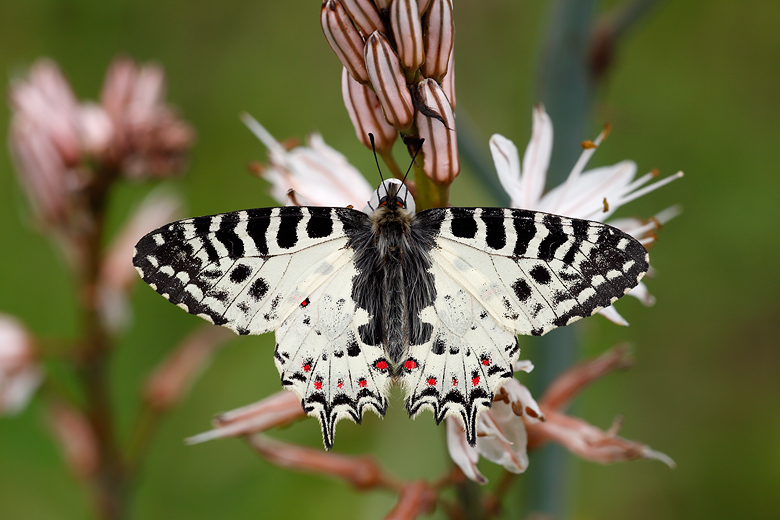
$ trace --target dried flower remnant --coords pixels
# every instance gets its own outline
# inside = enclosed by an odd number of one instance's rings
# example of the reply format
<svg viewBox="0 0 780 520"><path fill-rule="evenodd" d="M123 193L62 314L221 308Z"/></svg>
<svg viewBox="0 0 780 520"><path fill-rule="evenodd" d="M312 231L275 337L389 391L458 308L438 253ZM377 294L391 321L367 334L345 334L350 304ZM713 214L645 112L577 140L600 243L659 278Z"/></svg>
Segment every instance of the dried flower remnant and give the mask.
<svg viewBox="0 0 780 520"><path fill-rule="evenodd" d="M261 176L271 183L271 194L278 202L285 204L289 203L288 194L290 190L310 201L311 205L328 206L351 206L360 208L369 200L373 189L356 168L350 164L344 156L326 144L319 134L310 135L306 146L298 146L288 151L259 123L245 113L241 119L266 147L268 151L269 165L263 169Z"/></svg>
<svg viewBox="0 0 780 520"><path fill-rule="evenodd" d="M543 194L547 172L552 152L553 132L552 123L543 106L539 104L534 107L533 114L532 136L523 156L522 169L517 148L510 140L498 134L493 135L490 140L490 147L500 182L511 199L512 207L534 210L603 222L621 206L683 176L682 171L654 183L646 184L656 176L652 172L636 179L637 165L632 161L623 161L611 166L601 167L582 172L588 161L609 132L609 126L593 141L584 141L583 152L564 183ZM645 244L653 239L648 236L664 222L676 215L676 211L672 209L663 212L650 221L651 227L636 225L636 221L619 221L615 223L628 226L624 229ZM646 304L652 304L653 300L643 282L628 293ZM624 325L628 323L610 306L598 312L617 324Z"/></svg>
<svg viewBox="0 0 780 520"><path fill-rule="evenodd" d="M36 361L32 337L24 325L15 318L8 315L0 314L0 415L17 413L24 409L42 381L43 373Z"/></svg>

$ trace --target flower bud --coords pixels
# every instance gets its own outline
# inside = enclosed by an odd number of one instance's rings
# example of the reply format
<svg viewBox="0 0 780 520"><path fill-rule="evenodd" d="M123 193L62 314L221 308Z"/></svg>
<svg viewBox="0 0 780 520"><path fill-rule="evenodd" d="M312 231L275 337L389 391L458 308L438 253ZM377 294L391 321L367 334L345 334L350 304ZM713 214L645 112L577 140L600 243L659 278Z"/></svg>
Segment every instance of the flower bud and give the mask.
<svg viewBox="0 0 780 520"><path fill-rule="evenodd" d="M368 35L376 31L385 32L385 27L377 9L371 0L340 0L344 8L356 25L364 35Z"/></svg>
<svg viewBox="0 0 780 520"><path fill-rule="evenodd" d="M424 20L424 42L425 62L422 68L423 76L440 81L448 71L448 63L452 52L454 37L454 30L451 0L432 0L430 9Z"/></svg>
<svg viewBox="0 0 780 520"><path fill-rule="evenodd" d="M0 415L17 413L25 407L36 391L43 378L43 373L35 361L34 340L25 326L12 316L0 314Z"/></svg>
<svg viewBox="0 0 780 520"><path fill-rule="evenodd" d="M361 83L367 83L369 79L364 60L364 42L358 30L353 24L346 10L337 0L327 0L322 4L321 13L321 23L323 31L329 44L344 66L355 79Z"/></svg>
<svg viewBox="0 0 780 520"><path fill-rule="evenodd" d="M392 0L374 0L374 2L379 10L389 10Z"/></svg>
<svg viewBox="0 0 780 520"><path fill-rule="evenodd" d="M375 32L368 39L365 49L365 62L372 85L380 101L385 118L390 124L400 130L406 129L412 124L414 116L414 107L411 95L407 87L404 75L398 58L387 39L382 33Z"/></svg>
<svg viewBox="0 0 780 520"><path fill-rule="evenodd" d="M425 14L429 7L431 3L431 0L418 0L419 15L421 19Z"/></svg>
<svg viewBox="0 0 780 520"><path fill-rule="evenodd" d="M455 84L454 67L454 51L451 49L448 64L447 72L443 78L441 84L446 96L449 100L452 108L454 110L456 106Z"/></svg>
<svg viewBox="0 0 780 520"><path fill-rule="evenodd" d="M61 448L66 462L69 468L78 478L85 480L95 475L99 468L100 460L99 446L93 429L86 418L81 412L69 405L62 403L54 403L49 410L49 419L50 427Z"/></svg>
<svg viewBox="0 0 780 520"><path fill-rule="evenodd" d="M353 80L345 68L343 68L342 79L342 93L345 105L359 140L370 149L372 145L367 134L372 133L375 139L376 150L387 150L391 148L399 132L385 120L378 97L371 89Z"/></svg>
<svg viewBox="0 0 780 520"><path fill-rule="evenodd" d="M418 110L416 118L419 132L419 136L425 140L422 147L422 151L424 155L424 170L427 176L435 183L441 185L447 185L453 182L460 170L454 114L447 98L442 89L434 79L426 79L418 84L418 101L425 107ZM428 112L429 116L422 112Z"/></svg>
<svg viewBox="0 0 780 520"><path fill-rule="evenodd" d="M394 0L391 6L390 19L397 46L399 59L405 68L411 71L418 69L425 59L423 51L423 36L418 7L416 0Z"/></svg>

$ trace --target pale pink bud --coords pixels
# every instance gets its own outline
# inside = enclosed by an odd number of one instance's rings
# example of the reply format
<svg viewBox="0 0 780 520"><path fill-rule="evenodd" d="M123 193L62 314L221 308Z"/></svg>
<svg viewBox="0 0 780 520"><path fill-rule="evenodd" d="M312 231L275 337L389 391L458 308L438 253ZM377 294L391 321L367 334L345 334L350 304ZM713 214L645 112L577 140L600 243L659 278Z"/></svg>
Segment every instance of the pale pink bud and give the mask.
<svg viewBox="0 0 780 520"><path fill-rule="evenodd" d="M453 110L455 109L456 105L455 85L454 64L454 48L450 52L450 56L448 60L448 66L447 71L441 83L443 89L448 99Z"/></svg>
<svg viewBox="0 0 780 520"><path fill-rule="evenodd" d="M429 484L423 481L416 481L405 484L401 490L398 501L392 510L385 516L384 520L413 520L423 515L427 515L432 513L435 507L438 496L436 490L432 488Z"/></svg>
<svg viewBox="0 0 780 520"><path fill-rule="evenodd" d="M418 0L419 15L421 19L426 13L431 4L431 0Z"/></svg>
<svg viewBox="0 0 780 520"><path fill-rule="evenodd" d="M416 0L394 0L391 5L390 12L390 20L398 51L399 60L407 70L413 71L419 68L425 59L423 48L423 36L418 7Z"/></svg>
<svg viewBox="0 0 780 520"><path fill-rule="evenodd" d="M94 475L98 471L100 457L98 444L93 429L83 414L69 405L62 403L55 403L49 409L49 422L53 433L60 445L67 465L76 477L85 480Z"/></svg>
<svg viewBox="0 0 780 520"><path fill-rule="evenodd" d="M168 409L177 404L189 390L192 384L206 367L216 349L236 336L226 328L205 325L191 334L156 368L147 381L144 394L149 405L156 410L163 410Z"/></svg>
<svg viewBox="0 0 780 520"><path fill-rule="evenodd" d="M372 0L340 0L344 8L356 25L364 35L368 35L376 31L385 32L384 24L379 13Z"/></svg>
<svg viewBox="0 0 780 520"><path fill-rule="evenodd" d="M362 83L367 83L369 79L364 58L364 41L358 30L353 24L346 10L337 0L326 0L321 6L321 25L327 41L343 65L356 80Z"/></svg>
<svg viewBox="0 0 780 520"><path fill-rule="evenodd" d="M616 435L620 422L616 422L609 431L604 431L578 418L572 417L556 411L548 410L546 422L527 425L529 447L538 447L550 441L560 444L576 455L584 459L604 464L642 459L649 459L658 460L673 468L676 464L670 457L663 453L653 450L648 446L639 442L628 440Z"/></svg>
<svg viewBox="0 0 780 520"><path fill-rule="evenodd" d="M332 476L343 479L359 489L369 489L385 483L386 479L377 463L371 458L367 456L354 456L324 451L277 441L260 434L250 437L250 444L256 451L270 462L280 467L295 471L312 472Z"/></svg>
<svg viewBox="0 0 780 520"><path fill-rule="evenodd" d="M364 145L370 149L372 145L367 134L372 133L375 139L376 150L390 150L398 134L396 128L388 124L383 114L379 99L371 89L355 81L343 67L342 78L342 93L344 102L358 138Z"/></svg>
<svg viewBox="0 0 780 520"><path fill-rule="evenodd" d="M372 85L380 101L385 118L391 125L400 130L410 127L414 119L414 107L399 60L387 39L382 33L374 32L368 39L365 49L365 62Z"/></svg>
<svg viewBox="0 0 780 520"><path fill-rule="evenodd" d="M430 9L424 21L424 42L425 62L422 68L423 76L432 78L440 82L447 72L454 41L454 29L451 0L432 0Z"/></svg>
<svg viewBox="0 0 780 520"><path fill-rule="evenodd" d="M426 112L441 118L441 120L425 114L422 110L418 111L416 116L419 136L425 140L422 147L422 151L424 155L424 170L427 176L435 183L441 185L447 185L451 184L460 171L454 115L448 99L437 82L432 79L425 79L418 84L419 101L427 108Z"/></svg>
<svg viewBox="0 0 780 520"><path fill-rule="evenodd" d="M262 432L274 427L287 425L293 421L302 418L306 415L301 405L300 399L292 392L286 390L282 390L260 401L216 416L212 422L215 428L206 432L191 437L186 440L187 444L195 444L219 438L242 436Z"/></svg>
<svg viewBox="0 0 780 520"><path fill-rule="evenodd" d="M79 108L78 114L82 148L85 153L93 157L98 157L106 152L115 136L114 126L108 115L103 108L93 103L84 103Z"/></svg>
<svg viewBox="0 0 780 520"><path fill-rule="evenodd" d="M16 319L8 315L0 314L0 415L16 413L24 409L42 380L43 374L36 362L32 337L24 325Z"/></svg>
<svg viewBox="0 0 780 520"><path fill-rule="evenodd" d="M111 63L108 68L101 92L100 101L101 105L115 123L120 124L125 116L126 107L130 100L134 90L138 73L138 68L133 60L126 58L116 58Z"/></svg>

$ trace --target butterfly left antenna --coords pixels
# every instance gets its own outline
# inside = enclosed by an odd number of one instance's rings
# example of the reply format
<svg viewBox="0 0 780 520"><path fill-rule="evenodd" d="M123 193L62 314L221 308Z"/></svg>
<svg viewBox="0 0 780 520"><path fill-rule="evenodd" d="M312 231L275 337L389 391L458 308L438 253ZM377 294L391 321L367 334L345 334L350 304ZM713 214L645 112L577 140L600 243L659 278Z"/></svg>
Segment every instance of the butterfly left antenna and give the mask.
<svg viewBox="0 0 780 520"><path fill-rule="evenodd" d="M386 187L384 184L384 179L380 168L376 151L375 146L375 139L373 133L368 132L368 136L371 143L373 153L378 170L380 175L381 185L385 187L386 191L386 196L390 197Z"/></svg>

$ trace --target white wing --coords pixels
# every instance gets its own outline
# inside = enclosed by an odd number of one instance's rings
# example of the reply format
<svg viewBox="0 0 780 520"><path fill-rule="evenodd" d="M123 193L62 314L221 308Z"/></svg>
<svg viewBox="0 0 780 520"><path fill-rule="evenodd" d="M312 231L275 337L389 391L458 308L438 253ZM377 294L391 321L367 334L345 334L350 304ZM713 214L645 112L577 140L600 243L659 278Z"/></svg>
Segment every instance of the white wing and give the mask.
<svg viewBox="0 0 780 520"><path fill-rule="evenodd" d="M352 297L352 279L357 273L352 263L342 268L329 280L319 288L282 323L276 333L275 363L281 375L282 384L295 392L301 398L304 411L320 420L324 443L327 449L332 448L336 422L344 417L359 423L366 407L383 417L387 408L386 389L390 381L391 368L382 347L367 345L361 341L358 327L369 322L368 312L358 308Z"/></svg>

